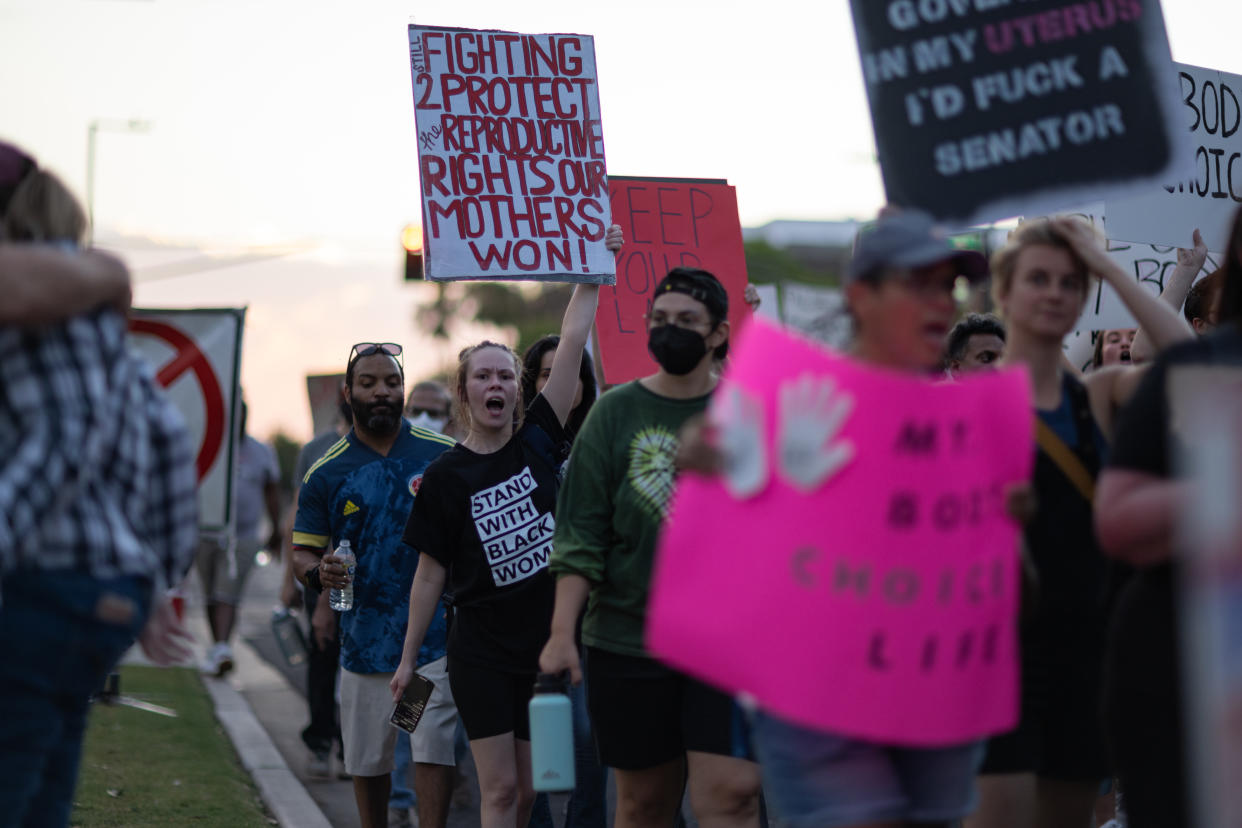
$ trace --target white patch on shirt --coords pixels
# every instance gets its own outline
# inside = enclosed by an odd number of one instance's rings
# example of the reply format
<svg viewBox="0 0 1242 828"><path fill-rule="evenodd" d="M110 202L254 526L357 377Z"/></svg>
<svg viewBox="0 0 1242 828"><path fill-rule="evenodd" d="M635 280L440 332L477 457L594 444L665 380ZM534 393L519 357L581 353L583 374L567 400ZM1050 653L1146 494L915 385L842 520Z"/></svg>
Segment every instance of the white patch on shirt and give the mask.
<svg viewBox="0 0 1242 828"><path fill-rule="evenodd" d="M547 567L555 524L552 514L541 512L533 502L532 495L537 485L531 470L527 467L508 480L472 495L472 516L496 586L504 586L527 579Z"/></svg>

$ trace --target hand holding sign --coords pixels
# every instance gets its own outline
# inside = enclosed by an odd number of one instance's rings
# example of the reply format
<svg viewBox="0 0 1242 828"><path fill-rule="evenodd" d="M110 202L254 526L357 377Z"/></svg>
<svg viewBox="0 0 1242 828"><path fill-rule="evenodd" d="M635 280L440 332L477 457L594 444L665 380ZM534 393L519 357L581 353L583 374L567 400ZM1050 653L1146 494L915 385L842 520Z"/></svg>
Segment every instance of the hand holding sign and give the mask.
<svg viewBox="0 0 1242 828"><path fill-rule="evenodd" d="M778 439L782 474L788 483L803 492L813 491L854 457L854 448L848 439L833 442L853 408L853 397L845 391L838 391L830 378L805 374L795 380L784 383L780 390L780 433Z"/></svg>
<svg viewBox="0 0 1242 828"><path fill-rule="evenodd" d="M622 247L624 240L624 236L622 228L618 224L613 224L609 226L605 236L605 247L615 255L619 253Z"/></svg>
<svg viewBox="0 0 1242 828"><path fill-rule="evenodd" d="M1206 261L1208 252L1206 244L1199 229L1195 228L1193 232L1193 247L1189 249L1179 247L1177 251L1178 268L1188 268L1193 275L1197 274Z"/></svg>

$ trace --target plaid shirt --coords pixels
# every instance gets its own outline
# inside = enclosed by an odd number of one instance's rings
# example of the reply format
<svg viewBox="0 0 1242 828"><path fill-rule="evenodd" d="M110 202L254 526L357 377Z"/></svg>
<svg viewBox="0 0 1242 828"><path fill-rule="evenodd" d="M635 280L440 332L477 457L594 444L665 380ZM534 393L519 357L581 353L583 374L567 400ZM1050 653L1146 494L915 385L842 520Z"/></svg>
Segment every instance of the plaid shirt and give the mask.
<svg viewBox="0 0 1242 828"><path fill-rule="evenodd" d="M0 576L9 576L14 569L73 570L100 576L136 575L150 578L158 587L178 584L192 561L197 529L196 473L188 432L180 414L162 394L147 363L127 349L125 320L117 311L105 310L44 329L0 328Z"/></svg>

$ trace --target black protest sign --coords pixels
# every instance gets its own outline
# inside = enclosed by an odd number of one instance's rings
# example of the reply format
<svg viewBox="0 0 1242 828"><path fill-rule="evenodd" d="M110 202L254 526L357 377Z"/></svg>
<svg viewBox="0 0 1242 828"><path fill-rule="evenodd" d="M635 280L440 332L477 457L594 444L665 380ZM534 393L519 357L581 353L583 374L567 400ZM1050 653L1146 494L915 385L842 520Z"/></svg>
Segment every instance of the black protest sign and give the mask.
<svg viewBox="0 0 1242 828"><path fill-rule="evenodd" d="M1182 133L1170 127L1177 94L1158 0L1092 0L1078 3L994 0L851 0L887 198L891 203L922 208L943 220L976 224L1022 213L1041 212L1162 181L1180 169Z"/></svg>

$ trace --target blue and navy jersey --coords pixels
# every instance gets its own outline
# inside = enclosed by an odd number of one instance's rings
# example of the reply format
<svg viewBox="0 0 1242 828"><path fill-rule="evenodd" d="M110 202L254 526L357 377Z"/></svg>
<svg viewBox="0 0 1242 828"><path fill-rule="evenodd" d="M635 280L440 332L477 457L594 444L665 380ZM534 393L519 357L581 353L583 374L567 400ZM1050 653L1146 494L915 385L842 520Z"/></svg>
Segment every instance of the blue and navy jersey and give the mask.
<svg viewBox="0 0 1242 828"><path fill-rule="evenodd" d="M354 673L393 672L400 662L408 618L409 594L419 555L402 542L403 531L426 467L445 450L456 444L452 439L404 421L400 433L386 457L361 442L352 430L324 453L306 474L300 493L292 543L321 553L335 549L342 539L348 539L357 559L354 581L354 608L340 614L341 665ZM442 604L438 604L419 653L419 666L444 655L446 643L446 621Z"/></svg>

